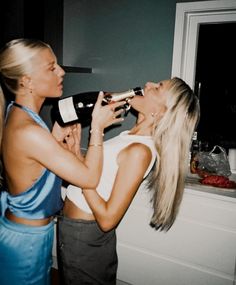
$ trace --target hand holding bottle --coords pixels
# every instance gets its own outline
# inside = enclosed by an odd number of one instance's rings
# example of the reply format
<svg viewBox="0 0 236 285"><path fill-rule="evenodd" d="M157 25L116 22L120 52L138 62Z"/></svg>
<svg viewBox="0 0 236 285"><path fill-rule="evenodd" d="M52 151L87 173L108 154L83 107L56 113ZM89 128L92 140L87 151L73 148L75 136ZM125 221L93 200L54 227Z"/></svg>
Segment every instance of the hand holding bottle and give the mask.
<svg viewBox="0 0 236 285"><path fill-rule="evenodd" d="M107 105L103 106L102 107L102 103L104 98L104 93L99 91L99 95L96 103L93 110L92 115L92 120L91 127L92 129L96 129L102 131L107 127L115 123L122 122L124 119L120 117L116 118L124 111L122 108L117 109L117 108L125 105L126 103L125 101L113 102Z"/></svg>
<svg viewBox="0 0 236 285"><path fill-rule="evenodd" d="M65 142L64 144L67 149L74 154L81 160L85 159L84 158L81 152L81 134L82 130L81 125L77 123L72 126L72 129L68 136L65 138Z"/></svg>
<svg viewBox="0 0 236 285"><path fill-rule="evenodd" d="M82 156L80 148L81 136L81 125L78 123L75 124L62 127L56 121L55 123L52 130L52 134L57 141L59 143L66 149L73 153L82 160Z"/></svg>
<svg viewBox="0 0 236 285"><path fill-rule="evenodd" d="M57 121L56 121L53 126L52 130L52 134L55 139L59 142L63 142L67 136L69 136L72 132L73 126L77 124L63 126L63 127L59 125Z"/></svg>
<svg viewBox="0 0 236 285"><path fill-rule="evenodd" d="M82 124L82 126L89 125L91 122L92 117L91 115L98 97L99 91L91 91L89 92L85 92L77 94L63 98L60 98L53 106L51 111L52 119L58 122L62 126L69 124L73 124L74 122L78 122ZM130 108L129 100L136 96L144 96L143 91L141 87L136 87L127 91L119 92L105 92L102 101L102 105L108 105L120 101L125 101L122 107L125 111L126 116Z"/></svg>
<svg viewBox="0 0 236 285"><path fill-rule="evenodd" d="M103 135L104 137L103 129L115 123L123 121L123 118L115 118L123 112L122 108L118 110L115 109L122 106L126 103L124 101L112 103L102 106L102 103L104 96L103 92L99 92L99 95L93 109L92 115L92 119L90 133L90 138L88 146L88 150L85 157L84 162L86 164L92 163L95 159L101 162L103 161ZM102 168L102 162L100 165L100 172Z"/></svg>

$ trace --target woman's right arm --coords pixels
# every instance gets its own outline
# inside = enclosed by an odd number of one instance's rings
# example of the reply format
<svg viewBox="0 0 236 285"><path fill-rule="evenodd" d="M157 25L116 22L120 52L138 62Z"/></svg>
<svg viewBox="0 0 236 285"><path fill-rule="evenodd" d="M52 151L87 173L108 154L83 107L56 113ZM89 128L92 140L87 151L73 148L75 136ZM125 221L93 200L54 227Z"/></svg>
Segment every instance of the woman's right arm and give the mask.
<svg viewBox="0 0 236 285"><path fill-rule="evenodd" d="M124 120L120 118L115 118L111 106L101 106L103 96L101 93L100 95L94 109L92 122L91 125L91 131L92 129L88 150L84 161L82 161L74 154L61 146L50 133L38 126L31 126L25 130L23 137L25 138L24 142L25 148L29 157L37 161L42 165L66 181L79 187L86 188L95 188L99 181L102 169L103 161L103 132L104 128L114 123ZM113 108L124 105L124 102L118 102L113 104ZM118 111L114 114L117 115L123 111Z"/></svg>
<svg viewBox="0 0 236 285"><path fill-rule="evenodd" d="M100 92L92 114L92 119L90 133L90 138L87 151L84 162L87 165L92 165L94 161L94 156L99 154L100 156L98 160L102 163L103 157L103 138L104 134L103 132L105 128L115 123L123 121L123 118L116 118L124 111L122 109L115 111L116 108L124 105L125 101L118 102L107 105L102 107L102 101L104 96L103 92ZM101 163L97 163L101 169ZM100 175L102 170L100 169ZM103 112L100 111L103 110Z"/></svg>

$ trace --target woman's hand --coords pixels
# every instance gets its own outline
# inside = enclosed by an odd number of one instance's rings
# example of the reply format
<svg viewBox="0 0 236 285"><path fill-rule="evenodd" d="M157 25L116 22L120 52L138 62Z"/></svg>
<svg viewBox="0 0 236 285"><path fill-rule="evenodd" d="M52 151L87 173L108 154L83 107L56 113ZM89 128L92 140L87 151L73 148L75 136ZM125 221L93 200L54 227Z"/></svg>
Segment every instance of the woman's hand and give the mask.
<svg viewBox="0 0 236 285"><path fill-rule="evenodd" d="M79 124L75 124L63 127L62 127L56 122L53 127L52 134L56 140L60 143L63 148L67 149L74 154L81 160L83 160L83 156L81 152L80 146L81 140L81 125Z"/></svg>
<svg viewBox="0 0 236 285"><path fill-rule="evenodd" d="M97 129L103 131L103 129L115 123L122 122L124 119L120 117L118 119L117 116L118 116L124 111L122 108L116 111L116 108L119 107L123 106L126 102L125 101L115 102L108 105L102 106L102 101L104 97L104 93L100 92L92 114L92 119L91 128L93 129Z"/></svg>
<svg viewBox="0 0 236 285"><path fill-rule="evenodd" d="M72 127L72 132L68 135L65 137L64 144L69 151L73 153L81 160L83 160L83 156L81 152L81 131L82 133L81 125L79 124L74 124Z"/></svg>
<svg viewBox="0 0 236 285"><path fill-rule="evenodd" d="M61 127L56 121L55 123L52 130L52 134L55 139L59 142L63 142L68 135L72 132L72 128L71 124L70 126Z"/></svg>

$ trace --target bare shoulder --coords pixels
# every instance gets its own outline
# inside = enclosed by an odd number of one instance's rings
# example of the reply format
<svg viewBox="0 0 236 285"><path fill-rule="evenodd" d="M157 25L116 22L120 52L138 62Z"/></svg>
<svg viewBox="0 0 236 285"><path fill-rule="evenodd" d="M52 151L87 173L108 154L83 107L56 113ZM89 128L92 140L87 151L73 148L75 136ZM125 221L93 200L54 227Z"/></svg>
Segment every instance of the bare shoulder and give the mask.
<svg viewBox="0 0 236 285"><path fill-rule="evenodd" d="M36 123L35 124L33 123L28 124L26 123L20 127L15 131L15 135L18 139L31 142L40 142L40 139L42 139L42 137L49 137L51 136L50 132L46 129L42 128L41 126Z"/></svg>
<svg viewBox="0 0 236 285"><path fill-rule="evenodd" d="M17 149L24 152L26 154L33 155L31 154L36 153L36 149L39 153L41 148L48 148L50 145L55 143L55 141L52 136L50 132L46 129L42 128L41 126L36 123L30 123L24 122L24 124L19 125L19 127L14 130L14 141L17 143L13 146Z"/></svg>
<svg viewBox="0 0 236 285"><path fill-rule="evenodd" d="M136 142L131 144L130 144L121 151L119 155L119 160L127 159L131 158L130 159L134 161L138 160L139 162L143 160L147 161L151 161L152 155L151 149L146 145L141 143Z"/></svg>

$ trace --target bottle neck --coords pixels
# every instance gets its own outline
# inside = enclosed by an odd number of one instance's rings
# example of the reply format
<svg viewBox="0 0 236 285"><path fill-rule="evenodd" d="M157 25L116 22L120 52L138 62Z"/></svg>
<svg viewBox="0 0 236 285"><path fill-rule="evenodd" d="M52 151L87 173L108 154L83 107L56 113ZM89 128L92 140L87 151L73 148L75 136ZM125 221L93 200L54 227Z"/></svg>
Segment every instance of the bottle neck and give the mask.
<svg viewBox="0 0 236 285"><path fill-rule="evenodd" d="M104 99L107 103L112 102L120 101L123 100L130 99L137 95L139 96L143 96L143 91L140 86L135 88L124 92L119 92L113 93L106 95L105 95Z"/></svg>

